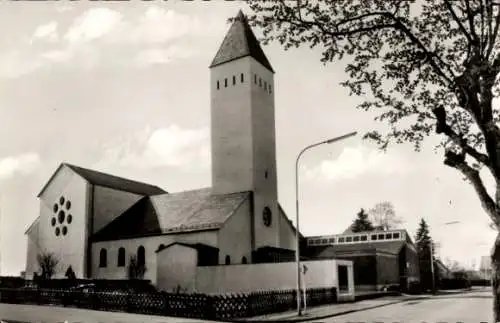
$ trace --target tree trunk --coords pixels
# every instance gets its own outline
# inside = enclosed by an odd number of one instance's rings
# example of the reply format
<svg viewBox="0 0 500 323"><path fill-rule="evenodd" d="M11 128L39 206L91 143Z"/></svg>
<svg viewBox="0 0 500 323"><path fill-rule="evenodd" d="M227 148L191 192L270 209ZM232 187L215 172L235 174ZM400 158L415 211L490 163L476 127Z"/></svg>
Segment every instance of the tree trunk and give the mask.
<svg viewBox="0 0 500 323"><path fill-rule="evenodd" d="M491 280L492 284L493 300L493 304L494 322L500 322L500 231L496 238L491 254L491 264L492 276Z"/></svg>

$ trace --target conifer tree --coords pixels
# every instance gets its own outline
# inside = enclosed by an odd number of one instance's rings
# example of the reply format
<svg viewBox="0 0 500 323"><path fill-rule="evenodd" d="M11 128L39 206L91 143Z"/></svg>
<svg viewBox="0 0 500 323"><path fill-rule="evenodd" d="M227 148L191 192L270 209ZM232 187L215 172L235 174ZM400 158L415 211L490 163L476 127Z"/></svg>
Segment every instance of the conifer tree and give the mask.
<svg viewBox="0 0 500 323"><path fill-rule="evenodd" d="M434 249L436 248L431 248L431 242L433 247L435 246L432 240L427 222L422 218L419 224L419 227L415 238L418 251L419 261L420 274L421 278L421 284L423 289L432 289L432 270L431 263L434 259ZM431 257L431 249L432 251L433 255Z"/></svg>
<svg viewBox="0 0 500 323"><path fill-rule="evenodd" d="M351 229L352 232L373 231L374 229L373 225L369 219L369 215L367 214L363 208L361 208L361 210L357 213L357 217L353 222Z"/></svg>

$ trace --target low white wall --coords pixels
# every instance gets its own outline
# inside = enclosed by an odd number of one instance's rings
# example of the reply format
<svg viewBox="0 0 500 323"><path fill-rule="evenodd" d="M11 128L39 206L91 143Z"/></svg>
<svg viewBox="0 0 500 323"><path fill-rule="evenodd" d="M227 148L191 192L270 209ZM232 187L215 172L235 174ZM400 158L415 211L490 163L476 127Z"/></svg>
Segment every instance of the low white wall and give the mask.
<svg viewBox="0 0 500 323"><path fill-rule="evenodd" d="M196 267L196 291L203 293L238 293L258 291L283 290L296 289L297 271L296 263L290 262L288 263L276 263L220 266L202 267ZM348 265L349 290L348 294L354 295L353 268L351 261L339 260L322 260L320 261L311 261L301 262L308 268L307 273L303 276L307 289L312 288L319 288L338 287L337 265Z"/></svg>
<svg viewBox="0 0 500 323"><path fill-rule="evenodd" d="M157 287L160 291L173 292L179 291L186 292L192 292L195 288L195 280L197 260L198 258L196 249L180 245L173 245L157 253Z"/></svg>

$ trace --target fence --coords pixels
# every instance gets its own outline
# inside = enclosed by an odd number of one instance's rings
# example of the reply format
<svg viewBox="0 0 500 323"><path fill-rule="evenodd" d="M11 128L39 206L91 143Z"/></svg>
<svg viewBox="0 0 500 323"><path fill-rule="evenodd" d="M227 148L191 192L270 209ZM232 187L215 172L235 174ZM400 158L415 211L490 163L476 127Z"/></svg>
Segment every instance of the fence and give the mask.
<svg viewBox="0 0 500 323"><path fill-rule="evenodd" d="M289 310L296 306L296 295L294 290L264 292L236 295L175 294L162 292L130 293L119 291L91 291L87 292L58 289L47 289L28 287L22 288L0 288L0 302L14 304L56 305L107 311L119 311L138 314L145 314L180 317L219 320L268 314ZM307 290L307 305L311 306L335 303L337 299L337 291L334 287L313 289Z"/></svg>

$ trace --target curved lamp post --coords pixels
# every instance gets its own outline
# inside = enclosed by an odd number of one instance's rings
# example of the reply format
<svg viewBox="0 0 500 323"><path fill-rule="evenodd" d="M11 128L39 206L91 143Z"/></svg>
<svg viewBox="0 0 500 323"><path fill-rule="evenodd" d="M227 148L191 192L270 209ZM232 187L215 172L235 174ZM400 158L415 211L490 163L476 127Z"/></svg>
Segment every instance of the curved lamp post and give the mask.
<svg viewBox="0 0 500 323"><path fill-rule="evenodd" d="M302 313L301 308L301 277L300 254L299 212L299 200L298 169L299 161L304 152L312 148L325 144L331 144L338 141L351 137L357 134L357 132L352 132L345 135L337 137L316 143L308 146L301 150L296 159L295 176L296 203L296 250L295 254L297 269L297 309L299 317Z"/></svg>

